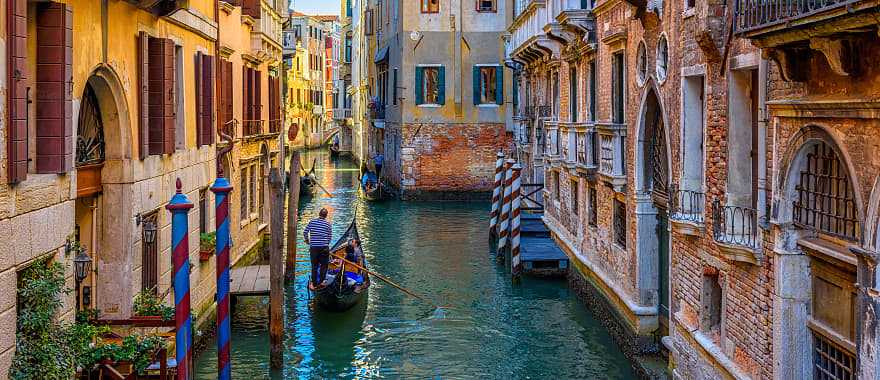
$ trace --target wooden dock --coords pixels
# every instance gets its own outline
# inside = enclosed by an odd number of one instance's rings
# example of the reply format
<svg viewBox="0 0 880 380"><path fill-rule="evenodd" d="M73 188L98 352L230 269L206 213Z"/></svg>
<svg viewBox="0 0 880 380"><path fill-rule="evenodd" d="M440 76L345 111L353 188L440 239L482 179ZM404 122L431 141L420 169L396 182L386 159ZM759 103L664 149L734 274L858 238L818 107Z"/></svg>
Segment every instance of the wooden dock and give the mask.
<svg viewBox="0 0 880 380"><path fill-rule="evenodd" d="M555 243L550 237L528 237L524 236L521 238L520 259L523 265L523 270L527 273L542 275L562 275L568 270L569 264L569 260L567 256Z"/></svg>
<svg viewBox="0 0 880 380"><path fill-rule="evenodd" d="M253 265L230 269L230 296L240 296L269 295L270 287L270 265Z"/></svg>

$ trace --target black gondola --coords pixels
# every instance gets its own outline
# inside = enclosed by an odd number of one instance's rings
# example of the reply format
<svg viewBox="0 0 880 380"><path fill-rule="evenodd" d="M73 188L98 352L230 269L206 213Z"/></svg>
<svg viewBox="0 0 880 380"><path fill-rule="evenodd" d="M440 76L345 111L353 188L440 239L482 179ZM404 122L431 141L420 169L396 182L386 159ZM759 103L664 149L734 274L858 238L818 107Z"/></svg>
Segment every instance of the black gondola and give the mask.
<svg viewBox="0 0 880 380"><path fill-rule="evenodd" d="M307 171L301 166L302 171L306 173L300 176L300 196L310 196L314 195L317 189L317 178L315 174L316 160L318 159L314 159L312 165L311 169Z"/></svg>
<svg viewBox="0 0 880 380"><path fill-rule="evenodd" d="M339 155L340 151L339 145L335 143L331 143L329 147L329 149L331 157L336 157Z"/></svg>
<svg viewBox="0 0 880 380"><path fill-rule="evenodd" d="M353 220L346 232L339 238L330 250L331 254L331 261L328 267L327 278L323 283L316 287L310 281L309 290L315 293L318 305L327 310L341 312L349 309L355 305L362 299L366 297L370 284L370 276L365 270L354 267L335 257L345 257L345 250L352 239L360 240L355 219ZM367 267L365 256L361 252L359 265L363 268Z"/></svg>
<svg viewBox="0 0 880 380"><path fill-rule="evenodd" d="M364 196L364 198L370 201L376 201L382 199L382 183L372 171L367 170L367 171L363 173L361 180L360 189Z"/></svg>

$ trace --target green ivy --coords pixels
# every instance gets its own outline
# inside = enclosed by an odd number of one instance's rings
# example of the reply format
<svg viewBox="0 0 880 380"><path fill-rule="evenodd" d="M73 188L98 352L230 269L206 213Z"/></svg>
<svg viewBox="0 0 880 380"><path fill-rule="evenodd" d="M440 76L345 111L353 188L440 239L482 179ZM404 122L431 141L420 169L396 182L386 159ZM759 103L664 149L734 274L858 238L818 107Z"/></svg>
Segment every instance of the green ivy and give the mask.
<svg viewBox="0 0 880 380"><path fill-rule="evenodd" d="M65 286L64 267L58 263L41 262L33 265L23 271L18 284L19 310L16 337L16 351L8 375L10 379L17 380L44 379L49 380L70 380L78 369L90 370L103 360L131 362L138 373L142 373L151 362L153 353L164 346L164 340L156 336L143 337L135 335L126 337L121 344L102 344L99 337L110 332L109 327L90 324L96 311L86 311L77 316L77 322L73 324L59 322L56 317L62 306L61 296L70 292Z"/></svg>
<svg viewBox="0 0 880 380"><path fill-rule="evenodd" d="M200 233L200 251L214 251L216 246L216 232L209 232L207 233Z"/></svg>

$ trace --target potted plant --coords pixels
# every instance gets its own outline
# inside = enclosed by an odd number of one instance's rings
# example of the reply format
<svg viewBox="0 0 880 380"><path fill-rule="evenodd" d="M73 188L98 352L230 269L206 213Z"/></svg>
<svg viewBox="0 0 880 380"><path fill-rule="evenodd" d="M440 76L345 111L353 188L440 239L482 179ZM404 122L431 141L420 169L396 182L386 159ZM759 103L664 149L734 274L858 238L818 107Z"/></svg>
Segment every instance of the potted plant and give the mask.
<svg viewBox="0 0 880 380"><path fill-rule="evenodd" d="M163 303L161 299L150 291L145 290L138 293L133 300L133 314L132 319L166 321L168 321L174 318L174 308Z"/></svg>
<svg viewBox="0 0 880 380"><path fill-rule="evenodd" d="M215 253L216 241L216 232L211 232L207 233L200 233L200 262L205 262L209 260L211 256Z"/></svg>

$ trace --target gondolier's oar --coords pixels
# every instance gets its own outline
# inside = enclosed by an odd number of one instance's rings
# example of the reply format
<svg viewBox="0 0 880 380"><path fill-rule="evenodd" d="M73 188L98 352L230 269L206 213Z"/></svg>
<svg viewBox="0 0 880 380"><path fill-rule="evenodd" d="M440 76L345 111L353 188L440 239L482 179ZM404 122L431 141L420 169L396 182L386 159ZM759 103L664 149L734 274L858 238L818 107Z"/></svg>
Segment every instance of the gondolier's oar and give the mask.
<svg viewBox="0 0 880 380"><path fill-rule="evenodd" d="M353 262L346 260L344 256L332 254L330 255L333 257L341 260L348 265L354 266L356 268L364 271L371 275L376 277L409 295L416 298L431 304L431 305L435 307L439 307L432 301L405 288L397 284L391 280L379 274L369 270Z"/></svg>
<svg viewBox="0 0 880 380"><path fill-rule="evenodd" d="M327 194L327 195L332 196L332 194L323 187L316 179L314 182L319 188Z"/></svg>

